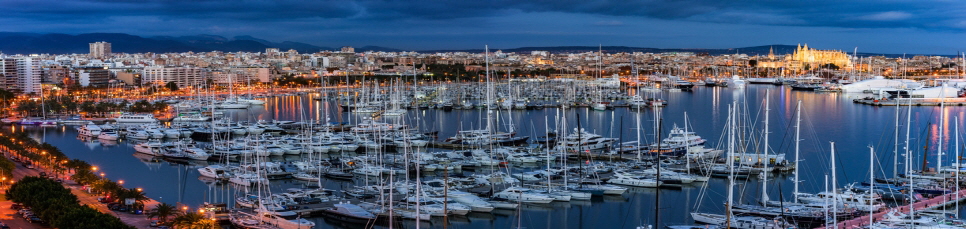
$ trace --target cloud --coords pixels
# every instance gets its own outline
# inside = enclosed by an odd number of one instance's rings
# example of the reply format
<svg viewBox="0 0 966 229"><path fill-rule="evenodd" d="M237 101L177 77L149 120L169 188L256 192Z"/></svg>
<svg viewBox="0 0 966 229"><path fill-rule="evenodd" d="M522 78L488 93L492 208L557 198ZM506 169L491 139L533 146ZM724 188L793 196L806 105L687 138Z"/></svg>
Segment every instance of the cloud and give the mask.
<svg viewBox="0 0 966 229"><path fill-rule="evenodd" d="M625 24L621 21L617 20L607 20L603 21L598 21L594 23L594 25L605 26L618 26L623 25Z"/></svg>
<svg viewBox="0 0 966 229"><path fill-rule="evenodd" d="M859 18L863 20L878 21L893 21L909 19L913 16L912 14L900 11L887 11L889 12L884 12L872 14L860 17Z"/></svg>

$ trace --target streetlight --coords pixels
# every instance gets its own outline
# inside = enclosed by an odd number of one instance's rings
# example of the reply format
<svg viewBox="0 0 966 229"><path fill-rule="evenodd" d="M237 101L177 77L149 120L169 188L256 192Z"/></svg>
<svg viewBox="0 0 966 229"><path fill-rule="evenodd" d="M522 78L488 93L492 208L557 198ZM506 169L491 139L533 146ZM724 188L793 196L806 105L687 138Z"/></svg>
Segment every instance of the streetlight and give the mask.
<svg viewBox="0 0 966 229"><path fill-rule="evenodd" d="M139 192L142 192L144 190L141 188L137 188L135 189Z"/></svg>
<svg viewBox="0 0 966 229"><path fill-rule="evenodd" d="M97 166L93 166L91 167L92 171L97 171L99 168Z"/></svg>

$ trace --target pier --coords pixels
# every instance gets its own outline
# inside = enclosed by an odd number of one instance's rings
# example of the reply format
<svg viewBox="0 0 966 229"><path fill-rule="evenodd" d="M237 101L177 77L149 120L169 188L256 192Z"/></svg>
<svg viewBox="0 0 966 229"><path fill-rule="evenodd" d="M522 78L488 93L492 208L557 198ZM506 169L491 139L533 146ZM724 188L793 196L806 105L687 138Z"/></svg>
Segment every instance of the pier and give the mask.
<svg viewBox="0 0 966 229"><path fill-rule="evenodd" d="M966 98L947 98L943 99L939 98L903 98L901 99L857 99L853 100L854 103L861 104L876 106L895 106L899 105L904 106L909 106L911 102L911 106L940 106L944 100L946 106L962 106L966 105Z"/></svg>
<svg viewBox="0 0 966 229"><path fill-rule="evenodd" d="M966 189L959 192L959 199L956 198L957 196L955 192L934 197L923 201L917 202L912 205L916 211L933 210L944 206L948 206L963 201L966 197ZM815 228L818 229L837 228L841 229L848 228L863 228L868 226L870 215L866 215L849 220L839 222L836 227L831 227L827 225L823 227ZM906 213L909 213L909 205L903 205L892 208L888 208L880 211L872 215L874 221L878 222L885 215L890 212L895 211Z"/></svg>

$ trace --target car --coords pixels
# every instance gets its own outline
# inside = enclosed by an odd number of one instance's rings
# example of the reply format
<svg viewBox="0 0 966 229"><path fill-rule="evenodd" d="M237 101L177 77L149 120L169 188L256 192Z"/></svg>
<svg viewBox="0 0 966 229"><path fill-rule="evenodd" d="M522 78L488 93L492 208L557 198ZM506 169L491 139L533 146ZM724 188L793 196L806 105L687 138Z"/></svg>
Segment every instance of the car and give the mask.
<svg viewBox="0 0 966 229"><path fill-rule="evenodd" d="M23 206L21 204L15 203L13 204L12 204L10 208L13 210L19 210L23 208Z"/></svg>
<svg viewBox="0 0 966 229"><path fill-rule="evenodd" d="M44 223L44 221L37 217L31 217L27 219L28 222L33 223Z"/></svg>
<svg viewBox="0 0 966 229"><path fill-rule="evenodd" d="M34 166L31 164L27 164L25 167L29 169L34 169Z"/></svg>
<svg viewBox="0 0 966 229"><path fill-rule="evenodd" d="M39 176L43 177L47 177L47 173L45 172L41 172L40 171Z"/></svg>
<svg viewBox="0 0 966 229"><path fill-rule="evenodd" d="M156 220L152 220L149 225L151 227L157 227L159 226L159 222Z"/></svg>
<svg viewBox="0 0 966 229"><path fill-rule="evenodd" d="M10 229L10 228L7 224L0 222L0 229Z"/></svg>
<svg viewBox="0 0 966 229"><path fill-rule="evenodd" d="M117 211L124 212L128 211L128 207L126 206L121 206L119 207L118 207Z"/></svg>
<svg viewBox="0 0 966 229"><path fill-rule="evenodd" d="M170 228L169 226L161 225L156 228L161 229L170 229Z"/></svg>

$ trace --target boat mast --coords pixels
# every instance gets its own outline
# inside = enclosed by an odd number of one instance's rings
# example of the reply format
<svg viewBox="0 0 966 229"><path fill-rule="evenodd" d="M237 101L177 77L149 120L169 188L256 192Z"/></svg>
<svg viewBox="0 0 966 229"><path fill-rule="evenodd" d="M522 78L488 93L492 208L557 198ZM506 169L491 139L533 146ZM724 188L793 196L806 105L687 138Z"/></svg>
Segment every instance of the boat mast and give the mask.
<svg viewBox="0 0 966 229"><path fill-rule="evenodd" d="M940 113L940 119L938 124L939 128L939 136L937 146L937 161L936 170L938 173L942 166L943 150L943 144L945 117L945 93L946 85L947 84L943 83L941 88L942 88L940 95L941 99L940 106L941 104ZM945 195L943 195L945 200Z"/></svg>
<svg viewBox="0 0 966 229"><path fill-rule="evenodd" d="M801 114L801 108L802 102L800 99L797 104L796 113L797 120L796 121L795 144L795 159L794 164L795 164L793 192L793 198L795 203L799 202L798 201L799 185L800 182L799 177L799 155L800 143L801 139L800 136Z"/></svg>
<svg viewBox="0 0 966 229"><path fill-rule="evenodd" d="M895 134L894 132L895 138L894 152L893 169L893 178L898 178L898 158L899 136L899 126L900 110L901 106L897 99L896 113L895 118Z"/></svg>
<svg viewBox="0 0 966 229"><path fill-rule="evenodd" d="M735 148L734 145L735 141L734 136L735 132L734 127L735 129L735 109L736 103L734 102L728 107L730 119L728 123L728 130L729 134L728 141L728 149L727 158L725 162L729 169L728 188L728 196L726 210L726 222L725 227L730 228L731 224L732 215L731 208L733 204L734 173L734 169L733 165L734 161L734 152Z"/></svg>
<svg viewBox="0 0 966 229"><path fill-rule="evenodd" d="M770 161L768 157L768 150L769 142L768 144L769 130L769 95L770 91L766 91L765 99L764 126L764 150L763 154L765 158L763 163L763 167L762 192L762 204L765 204L768 200L767 189L768 173L768 164ZM762 162L762 160L759 153L759 162Z"/></svg>
<svg viewBox="0 0 966 229"><path fill-rule="evenodd" d="M959 181L960 169L959 138L959 127L958 123L959 117L954 118L955 136L955 143L954 152L956 160L955 165L955 177L956 183L955 181L956 191L956 203L955 210L956 218L959 218L959 210L960 191L960 179Z"/></svg>
<svg viewBox="0 0 966 229"><path fill-rule="evenodd" d="M869 145L870 153L870 174L868 202L870 206L874 204L874 198L873 198L875 194L874 189L875 185L874 170L875 155L873 147ZM869 212L869 225L872 226L873 224L874 217L870 217L874 215L874 208L870 207Z"/></svg>
<svg viewBox="0 0 966 229"><path fill-rule="evenodd" d="M833 202L832 207L833 220L837 220L837 208L839 196L838 198L837 193L837 178L835 162L835 142L830 142L831 153L830 153L832 180L831 186ZM834 229L838 229L837 222L834 226Z"/></svg>

